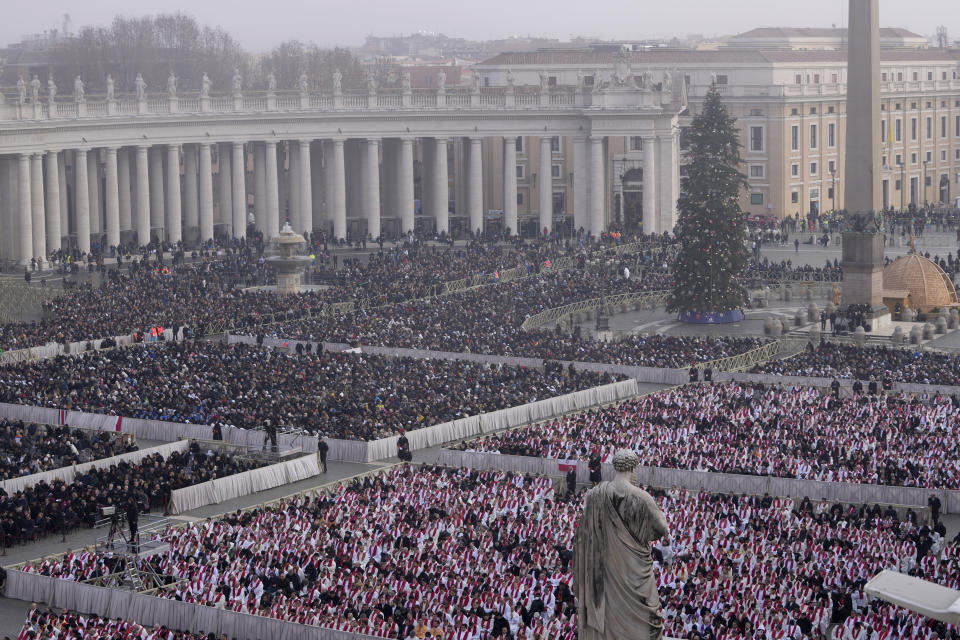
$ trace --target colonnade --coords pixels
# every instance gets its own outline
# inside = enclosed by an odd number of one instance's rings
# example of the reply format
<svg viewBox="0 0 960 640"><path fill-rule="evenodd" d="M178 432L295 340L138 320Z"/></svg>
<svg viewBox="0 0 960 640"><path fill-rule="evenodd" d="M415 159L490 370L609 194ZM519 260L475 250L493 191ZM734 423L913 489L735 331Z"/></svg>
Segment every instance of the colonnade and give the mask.
<svg viewBox="0 0 960 640"><path fill-rule="evenodd" d="M454 138L401 136L356 138L343 136L322 139L264 140L74 148L0 157L0 187L0 198L6 228L14 231L3 251L23 265L61 249L66 238L81 254L129 243L144 244L147 238L190 246L214 238L214 231L239 238L246 234L250 194L256 227L268 239L276 236L286 220L298 232L324 228L340 239L348 236L348 220L365 220L366 233L375 238L381 235L383 217L398 219L401 234L415 229L415 196L419 195L422 215L434 219L436 233L450 232L450 159ZM502 152L502 198L503 226L517 233L517 149L515 137L463 136L465 170L454 176L463 201L457 208L469 217L469 229L484 229L484 204L485 159L491 153ZM607 200L605 136L573 137L573 226L597 233L605 229ZM552 135L539 137L539 229L552 229L554 180L552 161ZM644 191L644 212L657 210L655 188ZM651 144L643 157L652 177L654 156ZM219 175L215 194L213 170Z"/></svg>

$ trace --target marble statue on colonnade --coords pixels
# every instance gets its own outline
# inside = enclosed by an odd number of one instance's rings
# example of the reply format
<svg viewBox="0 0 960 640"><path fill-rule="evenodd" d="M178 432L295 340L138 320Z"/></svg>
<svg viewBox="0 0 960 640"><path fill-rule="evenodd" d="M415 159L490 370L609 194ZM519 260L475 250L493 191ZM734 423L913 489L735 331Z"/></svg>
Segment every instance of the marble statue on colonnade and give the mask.
<svg viewBox="0 0 960 640"><path fill-rule="evenodd" d="M668 534L668 526L663 512L648 493L633 484L632 479L640 458L632 450L622 449L615 454L613 460L616 476L612 482L604 482L586 493L583 512L578 523L574 541L574 590L579 602L578 615L578 640L660 640L662 636L662 616L651 556L651 543Z"/></svg>

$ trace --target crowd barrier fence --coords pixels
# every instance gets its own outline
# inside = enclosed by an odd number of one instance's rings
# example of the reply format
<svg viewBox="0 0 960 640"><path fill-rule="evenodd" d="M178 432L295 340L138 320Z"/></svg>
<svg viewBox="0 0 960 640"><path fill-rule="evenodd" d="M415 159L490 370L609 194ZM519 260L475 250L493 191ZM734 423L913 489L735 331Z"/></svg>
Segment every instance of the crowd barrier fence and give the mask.
<svg viewBox="0 0 960 640"><path fill-rule="evenodd" d="M178 514L212 504L217 504L319 475L320 471L316 455L311 454L288 461L279 463L175 490L171 494L169 509L172 514Z"/></svg>
<svg viewBox="0 0 960 640"><path fill-rule="evenodd" d="M935 494L940 498L944 513L960 513L960 491L899 486L820 481L804 479L747 475L644 466L637 468L637 480L642 484L663 487L678 487L693 491L705 490L709 492L780 496L798 498L806 496L816 503L822 499L858 504L904 505L920 508L926 507L929 497ZM493 469L521 473L554 476L565 474L569 465L576 464L578 482L586 482L590 479L586 461L571 461L481 452L442 450L436 462L449 466L461 466L481 470ZM602 464L603 479L611 479L615 473L611 464Z"/></svg>

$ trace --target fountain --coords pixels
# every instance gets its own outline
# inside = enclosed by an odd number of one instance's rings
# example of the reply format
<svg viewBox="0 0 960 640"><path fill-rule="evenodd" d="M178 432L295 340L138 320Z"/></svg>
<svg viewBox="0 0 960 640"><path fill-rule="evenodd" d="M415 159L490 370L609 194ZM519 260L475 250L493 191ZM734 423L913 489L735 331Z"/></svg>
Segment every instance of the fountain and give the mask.
<svg viewBox="0 0 960 640"><path fill-rule="evenodd" d="M282 294L298 293L303 289L302 284L303 269L311 263L311 257L296 254L298 248L306 243L304 237L294 231L287 222L278 235L271 240L278 248L281 255L268 257L265 261L277 271L277 281L276 292Z"/></svg>

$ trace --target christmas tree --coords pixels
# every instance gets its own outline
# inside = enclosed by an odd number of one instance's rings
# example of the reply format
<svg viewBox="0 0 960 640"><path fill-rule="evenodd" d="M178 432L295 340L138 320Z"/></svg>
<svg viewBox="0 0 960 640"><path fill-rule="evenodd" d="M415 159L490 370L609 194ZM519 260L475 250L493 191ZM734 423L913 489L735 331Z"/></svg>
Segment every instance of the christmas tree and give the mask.
<svg viewBox="0 0 960 640"><path fill-rule="evenodd" d="M686 173L681 182L681 193L678 203L679 214L675 232L680 247L673 265L675 284L667 303L667 311L683 314L702 312L728 312L742 308L748 299L739 279L748 266L749 255L745 217L739 203L740 192L747 186L747 178L737 169L741 162L739 132L721 101L718 90L713 85L707 95L701 113L695 117L688 131L690 147Z"/></svg>

